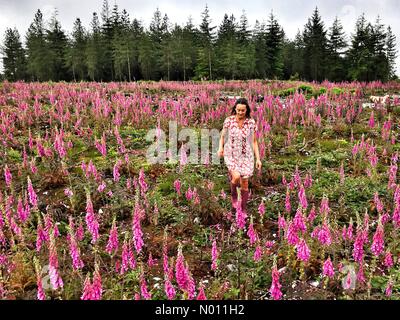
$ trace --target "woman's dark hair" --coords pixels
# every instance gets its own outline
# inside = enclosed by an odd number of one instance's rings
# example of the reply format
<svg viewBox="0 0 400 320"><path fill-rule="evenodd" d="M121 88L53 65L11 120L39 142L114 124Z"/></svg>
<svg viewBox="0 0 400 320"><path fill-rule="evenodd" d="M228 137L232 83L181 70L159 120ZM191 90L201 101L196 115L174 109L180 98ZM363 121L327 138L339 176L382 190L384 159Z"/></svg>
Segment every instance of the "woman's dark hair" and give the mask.
<svg viewBox="0 0 400 320"><path fill-rule="evenodd" d="M233 106L231 114L234 115L236 115L236 106L239 104L246 105L246 118L250 118L250 114L251 110L248 102L247 99L243 98L239 98L235 103L235 105Z"/></svg>

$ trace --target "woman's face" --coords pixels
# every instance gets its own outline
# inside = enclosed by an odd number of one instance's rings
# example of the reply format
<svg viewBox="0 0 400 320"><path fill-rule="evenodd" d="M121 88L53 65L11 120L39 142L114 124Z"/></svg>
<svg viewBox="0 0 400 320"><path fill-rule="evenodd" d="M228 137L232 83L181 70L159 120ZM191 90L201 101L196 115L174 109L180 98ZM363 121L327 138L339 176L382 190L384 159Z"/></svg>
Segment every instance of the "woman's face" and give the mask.
<svg viewBox="0 0 400 320"><path fill-rule="evenodd" d="M246 105L242 104L238 104L236 107L236 113L238 117L238 118L242 119L245 118L247 107L246 109Z"/></svg>

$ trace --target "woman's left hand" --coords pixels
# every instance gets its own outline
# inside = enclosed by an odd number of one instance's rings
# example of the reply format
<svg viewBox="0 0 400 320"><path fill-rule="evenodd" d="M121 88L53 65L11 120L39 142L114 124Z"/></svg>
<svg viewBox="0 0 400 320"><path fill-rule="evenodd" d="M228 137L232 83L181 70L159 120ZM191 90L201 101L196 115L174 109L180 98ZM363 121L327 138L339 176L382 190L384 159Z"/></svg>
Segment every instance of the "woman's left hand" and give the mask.
<svg viewBox="0 0 400 320"><path fill-rule="evenodd" d="M256 163L256 168L259 170L261 170L262 164L263 163L259 160L257 160Z"/></svg>

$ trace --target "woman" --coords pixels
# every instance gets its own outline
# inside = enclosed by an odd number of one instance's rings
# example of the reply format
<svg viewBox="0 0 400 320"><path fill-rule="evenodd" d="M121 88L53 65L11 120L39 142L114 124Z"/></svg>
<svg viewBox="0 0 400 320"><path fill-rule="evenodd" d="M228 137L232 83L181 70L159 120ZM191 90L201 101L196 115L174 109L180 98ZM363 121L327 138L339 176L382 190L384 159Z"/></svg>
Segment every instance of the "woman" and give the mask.
<svg viewBox="0 0 400 320"><path fill-rule="evenodd" d="M250 116L250 108L248 102L245 98L239 98L236 102L232 110L232 115L225 119L219 145L218 156L223 157L229 171L232 203L232 210L239 208L237 187L240 185L241 199L240 207L245 213L249 195L248 180L253 175L254 169L254 154L256 159L256 169L261 170L262 164L260 160L258 144L255 133L257 130L256 122Z"/></svg>

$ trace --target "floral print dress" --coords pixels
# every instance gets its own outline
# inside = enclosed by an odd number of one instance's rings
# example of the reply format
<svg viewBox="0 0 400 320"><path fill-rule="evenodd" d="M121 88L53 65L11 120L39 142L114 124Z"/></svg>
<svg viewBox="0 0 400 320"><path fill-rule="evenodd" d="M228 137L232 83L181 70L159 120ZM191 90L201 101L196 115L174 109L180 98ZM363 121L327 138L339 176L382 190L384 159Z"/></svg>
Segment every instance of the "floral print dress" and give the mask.
<svg viewBox="0 0 400 320"><path fill-rule="evenodd" d="M226 137L224 149L224 160L227 167L230 172L234 171L239 172L242 178L248 178L252 176L254 171L254 167L253 138L254 134L258 130L254 119L248 118L244 120L242 128L240 128L235 116L231 116L225 119L223 127L226 131Z"/></svg>

